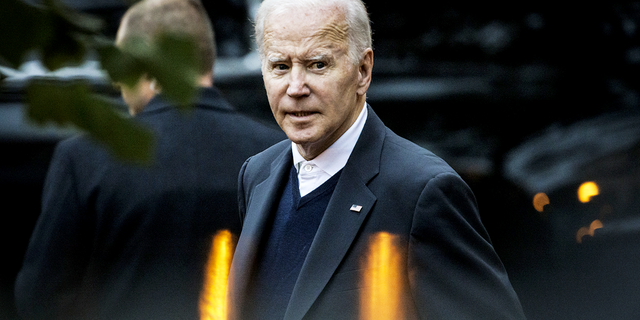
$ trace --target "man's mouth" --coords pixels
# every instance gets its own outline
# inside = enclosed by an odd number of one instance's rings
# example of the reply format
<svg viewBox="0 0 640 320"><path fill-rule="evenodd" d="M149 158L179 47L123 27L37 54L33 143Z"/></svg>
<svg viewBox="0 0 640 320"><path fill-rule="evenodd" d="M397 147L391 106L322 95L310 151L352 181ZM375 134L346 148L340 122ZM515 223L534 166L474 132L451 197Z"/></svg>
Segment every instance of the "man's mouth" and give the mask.
<svg viewBox="0 0 640 320"><path fill-rule="evenodd" d="M294 117L303 117L311 115L315 113L316 112L293 112L289 114L296 116Z"/></svg>

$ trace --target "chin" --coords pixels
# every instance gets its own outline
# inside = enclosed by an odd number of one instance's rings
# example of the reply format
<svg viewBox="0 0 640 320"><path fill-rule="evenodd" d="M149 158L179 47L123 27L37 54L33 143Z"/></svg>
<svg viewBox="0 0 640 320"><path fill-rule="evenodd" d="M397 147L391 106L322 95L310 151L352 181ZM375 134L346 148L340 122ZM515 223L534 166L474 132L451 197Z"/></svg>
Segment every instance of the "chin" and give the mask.
<svg viewBox="0 0 640 320"><path fill-rule="evenodd" d="M316 140L311 137L307 136L298 134L299 133L293 133L291 134L285 131L286 135L287 134L288 139L295 143L301 145L312 143Z"/></svg>
<svg viewBox="0 0 640 320"><path fill-rule="evenodd" d="M303 144L308 143L308 140L306 139L301 139L300 137L293 135L287 135L288 138L293 142L300 145L305 145Z"/></svg>
<svg viewBox="0 0 640 320"><path fill-rule="evenodd" d="M282 129L290 140L294 142L299 143L311 142L316 139L317 133L312 127L301 128L291 124L285 124Z"/></svg>

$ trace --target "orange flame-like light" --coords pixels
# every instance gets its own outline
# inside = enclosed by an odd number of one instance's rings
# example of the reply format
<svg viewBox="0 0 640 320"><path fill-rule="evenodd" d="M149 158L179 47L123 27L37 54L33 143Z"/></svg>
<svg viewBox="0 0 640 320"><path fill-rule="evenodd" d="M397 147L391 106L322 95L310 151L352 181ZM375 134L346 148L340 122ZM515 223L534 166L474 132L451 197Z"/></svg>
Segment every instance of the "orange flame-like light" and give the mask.
<svg viewBox="0 0 640 320"><path fill-rule="evenodd" d="M545 193L538 193L534 196L533 200L533 204L535 209L539 212L543 212L544 210L544 206L550 204L550 201L548 197Z"/></svg>
<svg viewBox="0 0 640 320"><path fill-rule="evenodd" d="M201 320L227 320L227 305L226 300L227 282L231 263L235 247L236 241L235 237L228 230L224 230L219 232L214 236L210 253L205 272L205 276L204 285L201 293L199 305Z"/></svg>
<svg viewBox="0 0 640 320"><path fill-rule="evenodd" d="M576 240L578 243L582 243L582 238L587 235L593 237L595 234L595 230L602 228L603 228L603 224L600 220L596 219L591 223L589 227L583 227L578 230L576 234Z"/></svg>
<svg viewBox="0 0 640 320"><path fill-rule="evenodd" d="M578 190L578 197L580 202L585 203L589 202L593 196L595 196L599 194L599 190L598 186L595 182L591 181L589 181L582 184L581 184Z"/></svg>
<svg viewBox="0 0 640 320"><path fill-rule="evenodd" d="M397 237L390 234L382 232L375 235L372 239L370 250L366 264L367 273L364 279L365 288L371 288L370 292L361 296L361 320L378 319L403 319L400 297L400 282L401 276L399 268L401 264L401 258L398 248L395 244Z"/></svg>

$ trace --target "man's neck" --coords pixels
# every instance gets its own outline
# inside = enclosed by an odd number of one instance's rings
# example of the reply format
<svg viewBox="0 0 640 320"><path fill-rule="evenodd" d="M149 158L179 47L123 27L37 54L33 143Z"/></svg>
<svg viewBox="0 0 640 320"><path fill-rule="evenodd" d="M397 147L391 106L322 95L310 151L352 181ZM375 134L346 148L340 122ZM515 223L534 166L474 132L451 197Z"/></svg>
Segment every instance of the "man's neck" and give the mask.
<svg viewBox="0 0 640 320"><path fill-rule="evenodd" d="M200 87L212 87L213 85L213 72L200 76L197 81L197 85Z"/></svg>

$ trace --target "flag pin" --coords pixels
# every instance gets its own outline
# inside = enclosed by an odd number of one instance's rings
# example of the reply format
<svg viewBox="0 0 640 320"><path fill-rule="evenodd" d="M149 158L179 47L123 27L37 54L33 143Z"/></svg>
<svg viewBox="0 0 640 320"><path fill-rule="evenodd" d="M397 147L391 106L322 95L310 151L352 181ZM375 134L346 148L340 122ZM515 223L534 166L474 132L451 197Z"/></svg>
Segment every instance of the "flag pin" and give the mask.
<svg viewBox="0 0 640 320"><path fill-rule="evenodd" d="M350 211L357 212L359 213L362 209L362 206L360 205L353 204L350 209Z"/></svg>

